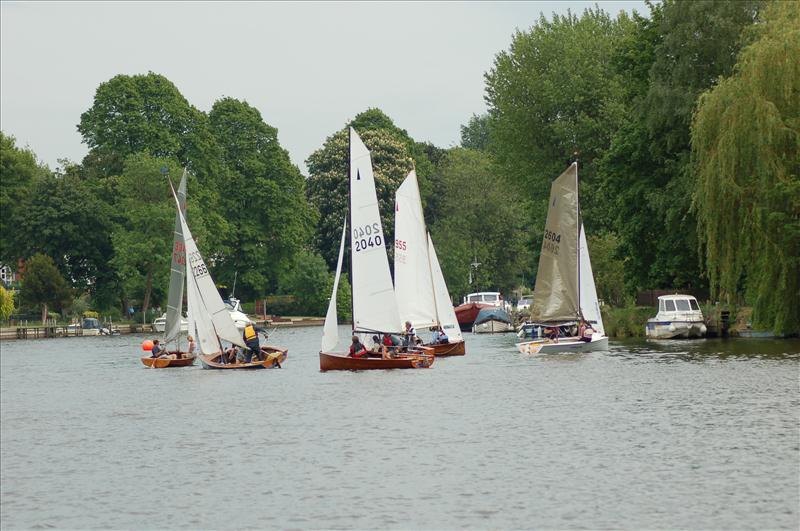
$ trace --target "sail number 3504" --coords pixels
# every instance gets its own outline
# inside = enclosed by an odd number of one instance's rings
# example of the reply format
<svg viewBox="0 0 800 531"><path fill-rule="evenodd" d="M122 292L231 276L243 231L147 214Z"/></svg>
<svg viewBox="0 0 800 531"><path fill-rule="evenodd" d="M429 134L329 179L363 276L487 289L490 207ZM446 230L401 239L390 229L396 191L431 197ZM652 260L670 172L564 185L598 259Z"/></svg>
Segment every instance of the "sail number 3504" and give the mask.
<svg viewBox="0 0 800 531"><path fill-rule="evenodd" d="M353 241L356 252L383 245L383 241L381 233L381 228L379 222L358 227L353 228Z"/></svg>

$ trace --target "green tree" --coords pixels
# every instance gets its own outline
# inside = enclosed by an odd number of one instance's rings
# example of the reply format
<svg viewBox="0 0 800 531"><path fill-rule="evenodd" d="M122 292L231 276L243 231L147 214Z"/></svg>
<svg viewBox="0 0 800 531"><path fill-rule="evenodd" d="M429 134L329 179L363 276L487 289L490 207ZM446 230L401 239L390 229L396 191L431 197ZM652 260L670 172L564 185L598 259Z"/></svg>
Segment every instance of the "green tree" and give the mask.
<svg viewBox="0 0 800 531"><path fill-rule="evenodd" d="M118 202L122 219L113 232L112 239L115 253L112 264L120 276L125 297L139 298L142 302L142 310L145 314L151 305L151 297L160 302L165 295L168 283L176 207L166 176L161 173L161 168L167 168L170 175L180 175L182 170L172 159L158 158L144 153L130 155L125 162L123 172L117 183ZM186 197L192 197L190 191Z"/></svg>
<svg viewBox="0 0 800 531"><path fill-rule="evenodd" d="M15 267L17 259L30 255L18 252L15 241L16 227L16 220L26 215L22 202L30 195L32 183L42 177L49 174L49 169L39 163L34 153L28 149L22 149L15 147L15 138L0 132L0 262Z"/></svg>
<svg viewBox="0 0 800 531"><path fill-rule="evenodd" d="M277 130L264 122L258 110L244 102L225 97L215 103L209 115L211 130L217 142L222 148L226 168L225 189L219 192L220 202L230 228L225 235L222 247L218 250L215 270L220 272L218 281L231 283L236 273L246 296L257 296L276 289L278 277L293 268L299 254L309 244L317 214L306 201L305 182L299 170L291 161L287 151L280 146L277 136Z"/></svg>
<svg viewBox="0 0 800 531"><path fill-rule="evenodd" d="M295 310L303 315L314 316L325 316L333 282L332 274L328 270L326 263L318 254L305 251L298 255L295 267L286 274L281 284L282 291L295 297Z"/></svg>
<svg viewBox="0 0 800 531"><path fill-rule="evenodd" d="M439 219L431 228L431 234L451 296L457 300L466 293L494 289L508 293L523 282L531 270L532 258L530 240L536 235L528 229L525 206L492 165L492 159L487 153L461 148L452 148L442 163L443 197ZM482 264L471 271L473 261Z"/></svg>
<svg viewBox="0 0 800 531"><path fill-rule="evenodd" d="M0 286L0 321L4 321L8 320L14 309L14 295L13 291L9 291L4 288L6 287Z"/></svg>
<svg viewBox="0 0 800 531"><path fill-rule="evenodd" d="M49 256L38 254L29 258L26 262L24 279L22 283L21 296L25 303L41 307L43 325L47 321L49 306L59 311L67 307L72 299L72 293L66 281L62 276L54 262Z"/></svg>
<svg viewBox="0 0 800 531"><path fill-rule="evenodd" d="M599 8L588 9L579 17L571 13L563 16L555 15L550 22L543 15L530 30L516 32L509 50L499 53L490 72L486 74L486 97L490 118L491 149L503 174L527 196L540 198L534 206L532 224L539 225L543 220L550 183L577 157L581 163L580 178L584 185L593 185L597 177L594 162L607 148L626 111L620 103L624 89L620 77L610 63L609 58L620 42L636 27L624 11L615 20ZM585 221L590 234L593 227L602 228L610 226L607 209L597 201L584 202Z"/></svg>
<svg viewBox="0 0 800 531"><path fill-rule="evenodd" d="M624 287L624 261L619 259L619 239L616 234L609 232L588 237L588 243L593 274L595 279L598 297L608 304L617 307L623 307L629 302L629 298Z"/></svg>
<svg viewBox="0 0 800 531"><path fill-rule="evenodd" d="M491 139L490 132L490 120L488 114L478 115L473 114L466 125L461 125L461 147L484 151L488 150Z"/></svg>
<svg viewBox="0 0 800 531"><path fill-rule="evenodd" d="M695 202L712 289L726 296L734 295L742 284L753 307L753 320L756 325L782 332L800 333L800 97L800 10L794 2L774 2L764 11L763 22L751 30L757 40L741 52L734 73L701 97L692 129L693 153L699 175Z"/></svg>
<svg viewBox="0 0 800 531"><path fill-rule="evenodd" d="M316 232L316 247L331 269L335 268L338 253L343 221L349 210L349 148L348 129L344 128L327 138L323 147L311 154L307 161L310 174L306 187L309 202L318 210L320 215ZM413 162L404 144L391 133L384 129L356 130L366 146L370 150L383 229L389 242L393 241L394 220L393 215L394 193L413 167ZM349 264L343 264L344 269L349 270Z"/></svg>

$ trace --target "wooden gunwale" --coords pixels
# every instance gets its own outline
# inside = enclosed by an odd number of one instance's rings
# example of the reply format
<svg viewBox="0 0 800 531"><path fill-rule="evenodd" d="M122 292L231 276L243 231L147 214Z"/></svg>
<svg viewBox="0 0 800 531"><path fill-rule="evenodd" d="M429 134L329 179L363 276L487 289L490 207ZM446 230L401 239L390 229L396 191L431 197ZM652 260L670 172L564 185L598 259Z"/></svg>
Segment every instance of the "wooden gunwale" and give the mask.
<svg viewBox="0 0 800 531"><path fill-rule="evenodd" d="M374 354L368 357L360 358L354 358L344 353L320 352L320 371L337 370L376 370L428 368L433 364L434 358L432 349L425 347L419 347L419 353L401 354L394 358L387 358Z"/></svg>
<svg viewBox="0 0 800 531"><path fill-rule="evenodd" d="M266 369L276 367L274 359L266 359L263 361L256 361L249 363L242 363L238 362L224 364L219 362L220 353L209 355L200 355L199 357L204 369L235 370L241 370ZM268 345L261 346L261 354L281 353L277 359L278 363L282 365L286 360L288 353L288 348Z"/></svg>
<svg viewBox="0 0 800 531"><path fill-rule="evenodd" d="M424 346L433 350L433 354L437 357L456 356L461 356L465 355L465 343L464 339L459 341L442 344L425 344Z"/></svg>
<svg viewBox="0 0 800 531"><path fill-rule="evenodd" d="M177 359L144 357L140 358L143 364L148 367L158 368L177 367L184 367L193 365L196 358L194 355L188 356L186 352L170 351L170 354L176 354L180 353L182 357Z"/></svg>

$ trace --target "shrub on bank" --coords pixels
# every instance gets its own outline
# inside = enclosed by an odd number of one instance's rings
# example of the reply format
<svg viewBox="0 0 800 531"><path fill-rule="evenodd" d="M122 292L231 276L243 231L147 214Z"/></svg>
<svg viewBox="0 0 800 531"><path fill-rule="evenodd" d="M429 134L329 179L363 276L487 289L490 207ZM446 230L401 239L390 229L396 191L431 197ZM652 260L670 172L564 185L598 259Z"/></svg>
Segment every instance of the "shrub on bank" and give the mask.
<svg viewBox="0 0 800 531"><path fill-rule="evenodd" d="M647 320L655 315L656 310L650 307L632 306L634 305L616 308L605 305L601 309L606 335L610 337L644 337L646 324Z"/></svg>

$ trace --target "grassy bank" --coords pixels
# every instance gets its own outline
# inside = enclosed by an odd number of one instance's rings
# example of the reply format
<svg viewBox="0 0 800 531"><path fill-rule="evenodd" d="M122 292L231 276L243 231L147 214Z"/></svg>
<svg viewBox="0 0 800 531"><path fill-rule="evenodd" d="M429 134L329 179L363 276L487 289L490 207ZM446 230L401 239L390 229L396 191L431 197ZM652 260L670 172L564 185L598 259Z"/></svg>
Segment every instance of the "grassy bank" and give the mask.
<svg viewBox="0 0 800 531"><path fill-rule="evenodd" d="M647 319L656 315L657 309L648 306L644 307L631 306L615 308L605 305L601 310L606 334L610 337L644 337Z"/></svg>

